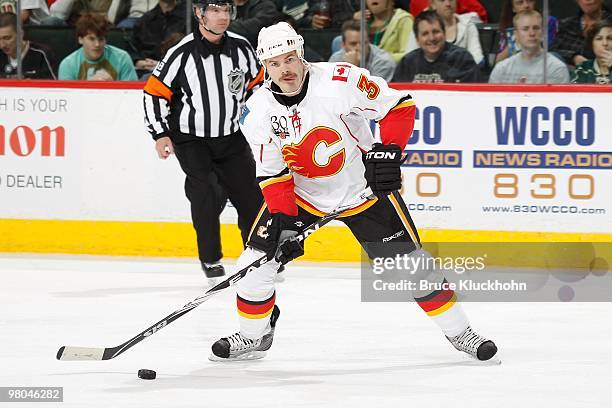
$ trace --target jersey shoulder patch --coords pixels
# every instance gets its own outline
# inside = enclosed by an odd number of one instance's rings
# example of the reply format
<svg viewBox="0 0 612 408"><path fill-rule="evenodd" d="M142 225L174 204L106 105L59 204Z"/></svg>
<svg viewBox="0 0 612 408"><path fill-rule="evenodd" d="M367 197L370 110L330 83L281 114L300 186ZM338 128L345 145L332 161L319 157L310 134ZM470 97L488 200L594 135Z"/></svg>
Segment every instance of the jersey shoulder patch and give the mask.
<svg viewBox="0 0 612 408"><path fill-rule="evenodd" d="M338 81L347 82L349 77L350 72L353 67L352 65L345 63L336 63L334 66L332 74L332 81Z"/></svg>

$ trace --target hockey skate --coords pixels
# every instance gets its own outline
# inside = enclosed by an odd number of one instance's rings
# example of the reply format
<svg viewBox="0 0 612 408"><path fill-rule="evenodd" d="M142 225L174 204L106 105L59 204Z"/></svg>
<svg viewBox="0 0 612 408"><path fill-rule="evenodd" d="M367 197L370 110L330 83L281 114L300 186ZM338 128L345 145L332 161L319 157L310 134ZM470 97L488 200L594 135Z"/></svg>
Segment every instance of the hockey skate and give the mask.
<svg viewBox="0 0 612 408"><path fill-rule="evenodd" d="M201 262L202 268L208 280L208 284L212 287L216 285L219 281L221 277L225 276L225 271L223 266L220 262L213 263L209 263Z"/></svg>
<svg viewBox="0 0 612 408"><path fill-rule="evenodd" d="M271 331L260 338L255 340L244 337L238 332L228 337L216 341L212 346L212 352L208 359L212 361L236 361L260 359L264 357L272 345L275 328L276 323L280 314L280 309L275 304L270 319Z"/></svg>
<svg viewBox="0 0 612 408"><path fill-rule="evenodd" d="M462 333L454 337L446 337L456 349L464 352L476 359L482 361L486 361L491 359L497 354L497 348L494 342L483 337L474 332L469 325Z"/></svg>

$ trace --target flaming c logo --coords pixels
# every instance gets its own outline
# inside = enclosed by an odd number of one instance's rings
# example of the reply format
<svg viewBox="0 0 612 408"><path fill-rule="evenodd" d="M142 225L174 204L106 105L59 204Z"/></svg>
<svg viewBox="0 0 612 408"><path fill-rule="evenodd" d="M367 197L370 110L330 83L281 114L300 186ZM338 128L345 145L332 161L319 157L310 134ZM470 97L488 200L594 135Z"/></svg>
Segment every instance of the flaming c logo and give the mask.
<svg viewBox="0 0 612 408"><path fill-rule="evenodd" d="M343 149L335 153L328 158L327 163L321 164L316 161L315 157L315 153L320 144L324 144L326 149L341 141L341 136L334 130L327 127L316 127L308 132L298 145L293 144L282 146L282 153L287 166L294 172L303 176L310 178L328 177L336 174L342 169L345 159L345 150Z"/></svg>

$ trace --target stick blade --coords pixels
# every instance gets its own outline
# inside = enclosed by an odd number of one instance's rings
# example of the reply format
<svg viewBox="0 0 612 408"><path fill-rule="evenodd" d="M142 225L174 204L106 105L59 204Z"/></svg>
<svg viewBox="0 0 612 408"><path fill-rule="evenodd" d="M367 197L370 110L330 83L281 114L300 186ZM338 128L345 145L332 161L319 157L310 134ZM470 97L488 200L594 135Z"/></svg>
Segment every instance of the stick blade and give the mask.
<svg viewBox="0 0 612 408"><path fill-rule="evenodd" d="M66 346L62 346L58 351L56 357L58 360L67 361L99 360L103 360L105 348L78 347Z"/></svg>

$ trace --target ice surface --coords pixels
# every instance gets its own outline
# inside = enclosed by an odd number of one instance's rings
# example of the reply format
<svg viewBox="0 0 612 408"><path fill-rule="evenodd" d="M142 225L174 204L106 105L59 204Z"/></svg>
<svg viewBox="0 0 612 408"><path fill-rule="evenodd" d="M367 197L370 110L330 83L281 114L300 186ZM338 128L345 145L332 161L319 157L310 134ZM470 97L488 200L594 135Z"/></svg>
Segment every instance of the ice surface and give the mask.
<svg viewBox="0 0 612 408"><path fill-rule="evenodd" d="M463 305L477 331L497 341L503 365L481 365L456 352L433 324L414 303L360 303L359 270L357 266L298 264L287 267L286 281L278 286L277 301L282 311L272 349L264 360L223 364L207 361L211 342L236 330L235 297L228 289L115 359L108 361L68 362L54 359L60 345L114 347L204 292L205 279L194 261L5 255L0 260L0 386L64 386L64 403L43 406L80 407L457 407L599 407L608 405L612 348L611 303L470 303ZM158 378L149 382L136 377L139 368L155 369ZM18 403L15 407L42 406L34 403Z"/></svg>

